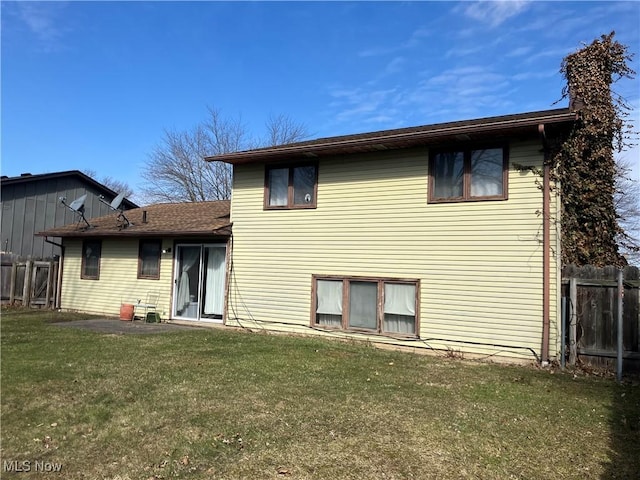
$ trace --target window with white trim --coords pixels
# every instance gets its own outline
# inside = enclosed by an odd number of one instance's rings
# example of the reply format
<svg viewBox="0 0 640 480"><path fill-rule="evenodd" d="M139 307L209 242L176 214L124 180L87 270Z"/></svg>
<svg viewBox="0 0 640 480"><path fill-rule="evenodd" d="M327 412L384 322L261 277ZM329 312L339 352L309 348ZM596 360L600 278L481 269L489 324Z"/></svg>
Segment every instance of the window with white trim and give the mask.
<svg viewBox="0 0 640 480"><path fill-rule="evenodd" d="M418 331L418 300L419 282L415 280L377 278L335 277L313 276L313 287L312 322L313 326L355 331L367 331L382 334L416 336Z"/></svg>

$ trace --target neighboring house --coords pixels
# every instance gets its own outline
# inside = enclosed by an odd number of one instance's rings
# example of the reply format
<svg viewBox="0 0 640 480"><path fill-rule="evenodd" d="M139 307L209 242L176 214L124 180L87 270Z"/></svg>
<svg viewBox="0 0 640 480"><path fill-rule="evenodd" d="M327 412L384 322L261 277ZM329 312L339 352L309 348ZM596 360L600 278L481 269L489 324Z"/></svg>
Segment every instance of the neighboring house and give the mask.
<svg viewBox="0 0 640 480"><path fill-rule="evenodd" d="M116 213L88 220L88 224L74 224L39 232L40 237L61 237L64 251L61 260L62 275L60 309L114 316L119 316L121 304L145 303L149 294L158 297L156 310L162 319L186 320L222 323L225 311L225 297L227 265L227 245L231 230L228 200L213 202L157 204L125 211L123 219Z"/></svg>
<svg viewBox="0 0 640 480"><path fill-rule="evenodd" d="M104 215L112 211L108 204L119 194L77 170L42 174L23 174L17 177L1 177L0 182L2 211L0 251L23 257L42 258L49 258L60 254L59 238L49 238L53 243L46 242L44 237L33 236L38 232L50 228L63 226L78 221L78 214L61 204L60 197L65 197L68 204L83 195L87 194L84 210L86 218ZM121 206L126 209L138 207L134 202L124 199ZM101 194L107 204L100 201Z"/></svg>
<svg viewBox="0 0 640 480"><path fill-rule="evenodd" d="M208 157L207 161L222 161L234 165L232 202L233 242L226 325L362 339L382 344L459 351L475 355L517 357L545 362L558 356L560 328L560 204L544 161L549 142L571 129L576 117L568 108L330 138Z"/></svg>

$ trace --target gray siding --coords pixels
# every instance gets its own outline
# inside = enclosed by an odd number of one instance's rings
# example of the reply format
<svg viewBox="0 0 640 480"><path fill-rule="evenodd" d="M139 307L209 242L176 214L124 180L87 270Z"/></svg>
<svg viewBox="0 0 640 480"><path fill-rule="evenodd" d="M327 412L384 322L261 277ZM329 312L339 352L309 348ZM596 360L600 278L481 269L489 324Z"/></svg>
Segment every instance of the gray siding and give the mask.
<svg viewBox="0 0 640 480"><path fill-rule="evenodd" d="M35 178L31 181L3 184L1 192L2 204L1 237L0 250L23 256L30 256L34 258L46 258L61 254L60 248L45 241L45 237L36 237L36 233L52 228L74 223L81 221L80 217L59 202L59 197L64 196L69 203L84 194L88 194L85 204L85 217L88 219L111 213L109 206L99 201L99 195L105 195L105 201L110 202L114 197L90 184L83 182L81 177L71 175L54 178ZM60 238L48 238L57 243L61 243Z"/></svg>

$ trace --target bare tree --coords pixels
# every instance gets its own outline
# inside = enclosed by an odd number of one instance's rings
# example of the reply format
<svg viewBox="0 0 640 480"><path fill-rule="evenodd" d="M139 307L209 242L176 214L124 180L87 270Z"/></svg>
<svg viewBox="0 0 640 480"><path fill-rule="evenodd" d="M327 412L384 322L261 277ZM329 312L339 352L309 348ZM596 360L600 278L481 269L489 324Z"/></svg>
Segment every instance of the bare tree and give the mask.
<svg viewBox="0 0 640 480"><path fill-rule="evenodd" d="M271 115L266 124L267 136L264 142L266 146L284 145L285 144L294 142L308 137L309 135L307 128L304 124L295 123L288 115L280 114L275 116Z"/></svg>
<svg viewBox="0 0 640 480"><path fill-rule="evenodd" d="M127 183L109 176L104 176L98 181L115 192L118 193L124 193L124 197L130 200L135 194L133 188ZM88 169L84 169L83 173L92 178L97 180L97 174L94 170Z"/></svg>
<svg viewBox="0 0 640 480"><path fill-rule="evenodd" d="M209 117L201 125L208 136L209 143L208 148L209 148L208 155L214 155L228 153L244 149L250 142L247 136L246 128L239 117L235 118L227 118L223 117L219 109L208 107Z"/></svg>
<svg viewBox="0 0 640 480"><path fill-rule="evenodd" d="M271 145L294 142L304 139L308 134L305 127L282 115L272 117L266 122L267 138L263 141L255 141L249 135L245 126L239 118L224 117L218 109L209 107L207 119L190 130L181 132L165 130L163 139L149 156L142 176L146 182L143 193L147 202L181 202L229 199L231 195L232 181L232 170L230 165L220 162L205 162L204 157L238 151L262 145Z"/></svg>
<svg viewBox="0 0 640 480"><path fill-rule="evenodd" d="M142 173L142 177L147 181L147 186L142 189L146 198L156 202L179 201L201 201L209 199L225 198L223 192L222 197L217 196L215 191L210 193L212 186L207 180L211 175L203 161L197 161L207 154L209 146L209 139L203 127L197 125L193 130L185 132L178 132L165 130L163 142L155 148L147 164L147 169Z"/></svg>
<svg viewBox="0 0 640 480"><path fill-rule="evenodd" d="M618 220L624 232L618 236L618 242L621 251L626 258L629 264L640 266L640 182L630 176L632 169L631 161L627 158L619 158L616 164L615 190L614 199Z"/></svg>

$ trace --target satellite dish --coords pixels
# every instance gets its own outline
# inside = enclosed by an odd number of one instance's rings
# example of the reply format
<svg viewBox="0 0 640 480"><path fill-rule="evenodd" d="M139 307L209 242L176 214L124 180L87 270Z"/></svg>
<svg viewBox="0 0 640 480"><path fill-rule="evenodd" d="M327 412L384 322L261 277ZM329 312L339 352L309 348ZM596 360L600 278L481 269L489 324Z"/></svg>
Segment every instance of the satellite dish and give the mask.
<svg viewBox="0 0 640 480"><path fill-rule="evenodd" d="M104 195L99 195L99 200L104 204L108 205L112 210L117 211L118 211L124 198L124 192L119 194L109 203L106 202Z"/></svg>
<svg viewBox="0 0 640 480"><path fill-rule="evenodd" d="M87 195L88 194L85 194L73 201L68 207L72 210L78 212L84 212L84 205Z"/></svg>
<svg viewBox="0 0 640 480"><path fill-rule="evenodd" d="M115 210L119 208L124 198L124 192L123 192L119 194L118 194L111 203L110 206L113 210Z"/></svg>
<svg viewBox="0 0 640 480"><path fill-rule="evenodd" d="M59 197L60 203L68 208L72 211L80 215L82 221L86 223L87 227L91 227L91 226L84 216L84 212L85 210L84 205L87 195L88 194L84 194L73 201L69 204L66 203L66 197Z"/></svg>
<svg viewBox="0 0 640 480"><path fill-rule="evenodd" d="M124 198L124 192L121 192L115 197L111 203L107 203L103 195L99 195L99 200L103 203L107 205L114 211L118 211L119 213L117 220L119 224L119 228L125 228L130 225L130 223L124 214L124 207L122 207L122 202Z"/></svg>

